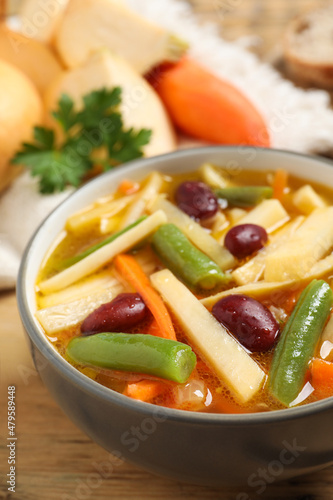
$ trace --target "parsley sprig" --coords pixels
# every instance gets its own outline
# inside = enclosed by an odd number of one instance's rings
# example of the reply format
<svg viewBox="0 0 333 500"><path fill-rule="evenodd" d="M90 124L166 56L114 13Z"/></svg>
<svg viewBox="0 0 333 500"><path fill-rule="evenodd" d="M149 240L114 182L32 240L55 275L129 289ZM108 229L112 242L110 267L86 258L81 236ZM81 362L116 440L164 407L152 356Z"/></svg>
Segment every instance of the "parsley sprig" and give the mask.
<svg viewBox="0 0 333 500"><path fill-rule="evenodd" d="M83 106L81 110L77 111L70 96L63 94L59 100L57 109L51 114L61 127L62 137L59 142L53 129L39 126L34 127L34 143L23 143L22 147L12 159L12 163L24 165L31 171L31 175L39 178L39 189L41 193L52 193L64 190L67 185L78 187L97 164L103 170L108 170L120 164L143 156L142 148L150 141L152 131L145 129L137 130L124 128L123 120L118 108L121 102L121 87L110 89L104 88L93 91L83 97Z"/></svg>

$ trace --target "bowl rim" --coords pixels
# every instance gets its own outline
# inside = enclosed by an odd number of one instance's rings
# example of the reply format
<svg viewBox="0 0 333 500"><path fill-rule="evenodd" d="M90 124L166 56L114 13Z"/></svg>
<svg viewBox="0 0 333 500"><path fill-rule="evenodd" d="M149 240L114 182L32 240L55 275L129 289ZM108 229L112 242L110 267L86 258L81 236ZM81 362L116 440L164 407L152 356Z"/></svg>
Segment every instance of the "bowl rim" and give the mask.
<svg viewBox="0 0 333 500"><path fill-rule="evenodd" d="M103 182L104 178L112 177L113 170L104 173L86 183L72 193L53 210L42 222L31 237L22 257L17 280L16 293L18 308L23 326L30 340L38 350L42 352L54 369L59 372L82 390L96 397L148 416L158 415L168 420L179 421L190 424L211 425L259 425L265 423L285 422L333 409L333 396L322 400L295 407L264 412L236 414L224 414L204 412L199 412L163 407L149 403L135 400L102 385L91 379L75 368L59 354L46 337L37 330L33 316L28 304L25 288L26 276L30 257L35 239L49 219L55 217L59 208L65 204L80 191L89 190L91 185ZM135 165L153 165L160 161L195 156L199 153L208 155L220 151L236 152L248 150L268 154L302 158L326 164L333 167L333 161L327 158L314 155L279 149L237 145L233 146L214 145L177 150L173 152L148 158L140 158L129 162L120 167L125 176L127 170Z"/></svg>

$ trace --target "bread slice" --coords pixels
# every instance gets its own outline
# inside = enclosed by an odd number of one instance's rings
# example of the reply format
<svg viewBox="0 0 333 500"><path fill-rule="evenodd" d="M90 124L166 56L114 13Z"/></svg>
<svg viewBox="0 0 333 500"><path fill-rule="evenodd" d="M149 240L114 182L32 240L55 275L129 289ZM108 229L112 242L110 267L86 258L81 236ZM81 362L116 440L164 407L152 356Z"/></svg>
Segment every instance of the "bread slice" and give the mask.
<svg viewBox="0 0 333 500"><path fill-rule="evenodd" d="M287 73L299 83L308 86L313 86L328 89L333 89L333 5L317 10L309 12L297 18L289 25L285 34L283 46Z"/></svg>

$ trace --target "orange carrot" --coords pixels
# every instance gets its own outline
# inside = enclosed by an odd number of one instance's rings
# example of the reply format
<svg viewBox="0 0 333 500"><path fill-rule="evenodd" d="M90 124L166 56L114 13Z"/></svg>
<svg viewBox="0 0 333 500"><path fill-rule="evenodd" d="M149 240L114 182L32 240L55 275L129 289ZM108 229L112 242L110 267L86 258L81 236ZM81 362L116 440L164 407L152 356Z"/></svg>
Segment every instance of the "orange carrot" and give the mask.
<svg viewBox="0 0 333 500"><path fill-rule="evenodd" d="M125 180L122 180L118 187L118 192L122 194L123 195L128 195L133 194L139 190L139 184L128 179L123 179Z"/></svg>
<svg viewBox="0 0 333 500"><path fill-rule="evenodd" d="M183 132L201 140L221 144L231 144L252 145L264 147L270 147L270 142L268 128L262 116L251 102L236 88L231 84L219 78L192 60L185 58L176 64L163 68L153 84L165 105L175 125Z"/></svg>
<svg viewBox="0 0 333 500"><path fill-rule="evenodd" d="M115 258L114 263L117 270L127 282L129 282L141 296L153 315L160 329L160 336L168 339L176 340L176 337L173 325L168 311L161 297L150 284L150 283L146 275L135 259L129 255L121 254Z"/></svg>
<svg viewBox="0 0 333 500"><path fill-rule="evenodd" d="M314 395L319 399L323 399L328 397L333 396L333 363L316 358L312 361L310 369L311 371L311 384L315 390Z"/></svg>
<svg viewBox="0 0 333 500"><path fill-rule="evenodd" d="M286 189L288 185L288 173L286 170L282 169L278 169L275 173L274 179L273 182L273 197L281 201L286 191Z"/></svg>
<svg viewBox="0 0 333 500"><path fill-rule="evenodd" d="M135 399L143 401L149 401L158 396L164 392L168 389L168 385L166 383L158 381L150 380L142 380L138 382L134 383L129 383L126 388L123 394Z"/></svg>

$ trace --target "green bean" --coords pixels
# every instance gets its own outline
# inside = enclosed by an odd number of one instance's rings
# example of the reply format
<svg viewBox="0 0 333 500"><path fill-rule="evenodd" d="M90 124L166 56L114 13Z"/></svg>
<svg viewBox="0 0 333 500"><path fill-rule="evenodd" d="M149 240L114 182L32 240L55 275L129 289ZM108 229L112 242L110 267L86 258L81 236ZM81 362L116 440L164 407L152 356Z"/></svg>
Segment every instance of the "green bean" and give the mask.
<svg viewBox="0 0 333 500"><path fill-rule="evenodd" d="M333 293L328 284L322 280L313 280L303 291L289 319L286 324L274 353L268 382L270 393L286 406L290 405L298 395L304 383L305 376L309 361L314 354L315 348L330 312L333 302Z"/></svg>
<svg viewBox="0 0 333 500"><path fill-rule="evenodd" d="M226 283L229 278L225 275L217 264L193 245L179 228L173 224L163 224L155 233L152 239L152 245L154 250L165 265L181 279L191 286L206 289L211 289L215 287L219 284Z"/></svg>
<svg viewBox="0 0 333 500"><path fill-rule="evenodd" d="M227 201L228 205L232 205L240 207L250 207L260 203L263 199L267 199L273 197L273 188L266 186L242 186L238 187L233 187L217 189L215 191L216 196Z"/></svg>
<svg viewBox="0 0 333 500"><path fill-rule="evenodd" d="M142 216L131 224L127 226L123 229L113 234L102 241L90 247L83 252L73 257L66 260L62 263L64 268L70 267L72 265L78 262L94 252L100 248L110 243L123 234L134 227L147 218L147 216Z"/></svg>
<svg viewBox="0 0 333 500"><path fill-rule="evenodd" d="M196 357L190 346L176 341L146 334L106 333L101 333L86 337L77 337L71 340L67 346L66 353L69 360L75 363L95 366L108 369L141 373L158 377L180 383L186 382L195 367Z"/></svg>

